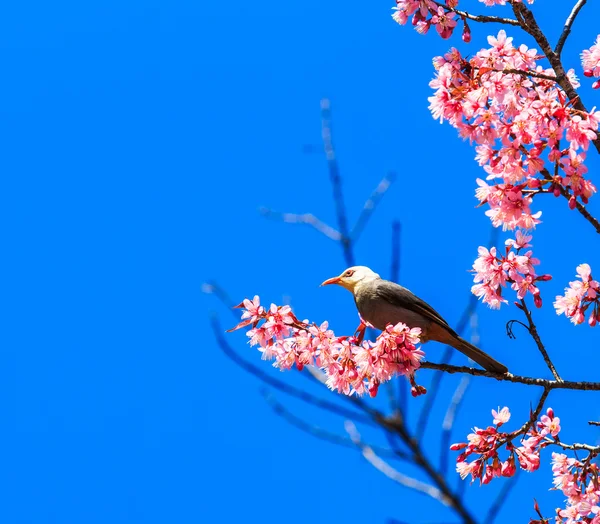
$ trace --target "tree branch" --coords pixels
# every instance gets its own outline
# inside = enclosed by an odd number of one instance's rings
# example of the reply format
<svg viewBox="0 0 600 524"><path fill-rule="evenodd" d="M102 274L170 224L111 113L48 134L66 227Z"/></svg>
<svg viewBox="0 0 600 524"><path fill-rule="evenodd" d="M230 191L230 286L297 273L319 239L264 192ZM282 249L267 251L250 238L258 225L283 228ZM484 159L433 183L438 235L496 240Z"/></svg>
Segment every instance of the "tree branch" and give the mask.
<svg viewBox="0 0 600 524"><path fill-rule="evenodd" d="M556 81L566 93L569 99L575 108L583 112L588 113L588 112L575 89L567 76L561 61L559 55L553 51L546 37L540 28L531 10L521 2L512 2L511 4L516 17L523 30L533 37L542 50L549 62L557 77ZM592 141L600 154L600 137Z"/></svg>
<svg viewBox="0 0 600 524"><path fill-rule="evenodd" d="M341 179L335 151L332 140L330 101L324 98L321 102L321 111L322 133L323 144L328 164L330 180L332 185L334 202L336 210L337 219L340 236L339 240L342 246L344 256L347 266L354 266L354 259L348 227L348 223L343 196Z"/></svg>
<svg viewBox="0 0 600 524"><path fill-rule="evenodd" d="M338 405L338 404L322 399L303 390L290 385L287 383L274 378L238 355L227 342L224 337L222 328L217 318L214 315L211 319L211 326L218 345L225 355L233 361L240 367L256 377L263 382L287 394L289 394L305 402L343 417L352 419L378 427L378 425L372 421L372 417L368 417L361 414Z"/></svg>
<svg viewBox="0 0 600 524"><path fill-rule="evenodd" d="M562 380L555 368L542 342L536 327L533 321L532 315L530 311L528 310L527 305L524 299L520 300L522 309L526 316L529 324L528 330L532 337L535 341L539 350L543 357L548 367L557 381L561 382Z"/></svg>
<svg viewBox="0 0 600 524"><path fill-rule="evenodd" d="M464 18L477 22L482 23L498 23L508 25L519 26L519 22L517 20L506 18L493 16L479 15L473 15L468 13L464 11L449 7L445 4L435 1L434 2L435 4L442 7L447 11L453 12Z"/></svg>
<svg viewBox="0 0 600 524"><path fill-rule="evenodd" d="M354 243L356 242L379 203L389 189L396 178L395 172L391 172L383 178L371 195L366 201L357 221L350 233L350 237Z"/></svg>
<svg viewBox="0 0 600 524"><path fill-rule="evenodd" d="M307 422L290 412L283 404L279 403L273 395L263 388L261 392L266 401L276 414L295 427L308 434L322 440L344 447L354 449L358 448L351 438L327 431L317 426ZM409 460L408 455L402 452L379 447L370 444L366 444L380 455L388 458Z"/></svg>
<svg viewBox="0 0 600 524"><path fill-rule="evenodd" d="M428 369L440 370L450 374L457 373L463 373L471 375L492 378L501 381L525 384L531 386L537 386L552 389L580 390L585 391L600 391L600 382L576 381L560 381L514 375L510 373L500 374L481 369L473 368L466 366L458 366L447 364L434 363L426 361L421 363L421 368Z"/></svg>
<svg viewBox="0 0 600 524"><path fill-rule="evenodd" d="M572 26L579 12L585 4L586 4L587 0L579 0L575 5L572 10L565 23L563 31L559 38L556 46L554 52L559 58L561 54L566 41L571 31Z"/></svg>
<svg viewBox="0 0 600 524"><path fill-rule="evenodd" d="M353 443L360 448L365 459L373 466L389 478L405 487L412 489L425 494L431 497L445 505L450 506L451 502L445 494L437 488L428 484L403 474L395 469L386 462L380 458L370 446L362 442L360 435L357 430L355 425L350 421L346 421L345 427Z"/></svg>
<svg viewBox="0 0 600 524"><path fill-rule="evenodd" d="M340 241L341 237L340 232L320 220L311 213L302 214L282 213L262 206L259 211L262 215L268 218L280 220L287 223L302 224L310 225L319 232L331 239L335 241Z"/></svg>

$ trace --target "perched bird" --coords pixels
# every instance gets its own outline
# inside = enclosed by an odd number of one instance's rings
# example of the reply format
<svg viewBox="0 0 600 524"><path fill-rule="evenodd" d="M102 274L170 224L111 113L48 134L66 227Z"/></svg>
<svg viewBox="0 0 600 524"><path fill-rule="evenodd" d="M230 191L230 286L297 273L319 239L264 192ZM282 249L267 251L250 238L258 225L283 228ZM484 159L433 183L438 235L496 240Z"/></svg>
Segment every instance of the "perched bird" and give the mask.
<svg viewBox="0 0 600 524"><path fill-rule="evenodd" d="M355 266L345 270L341 275L324 281L321 285L338 284L353 293L356 305L361 317L379 330L384 330L388 324L396 325L400 321L410 327L418 327L422 330L420 338L422 343L432 340L449 345L460 351L489 371L500 373L505 373L509 370L503 365L481 350L460 337L434 309L407 289L395 283L383 279L369 268L364 266Z"/></svg>

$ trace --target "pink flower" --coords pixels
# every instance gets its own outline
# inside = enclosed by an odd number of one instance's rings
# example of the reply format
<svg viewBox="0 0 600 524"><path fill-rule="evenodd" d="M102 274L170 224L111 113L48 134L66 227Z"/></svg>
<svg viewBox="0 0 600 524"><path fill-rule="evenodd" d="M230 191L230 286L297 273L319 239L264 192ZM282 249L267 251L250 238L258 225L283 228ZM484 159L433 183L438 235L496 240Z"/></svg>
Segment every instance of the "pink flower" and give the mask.
<svg viewBox="0 0 600 524"><path fill-rule="evenodd" d="M545 436L549 434L553 437L557 437L557 436L561 429L560 424L560 418L554 416L553 411L549 408L546 415L543 415L538 423L538 427L542 436Z"/></svg>
<svg viewBox="0 0 600 524"><path fill-rule="evenodd" d="M595 326L600 317L600 303L598 294L600 286L600 283L592 279L590 266L587 264L582 264L577 267L577 275L582 281L571 281L563 296L557 296L554 305L557 315L565 314L575 325L585 322L585 313L591 310L589 321L590 326Z"/></svg>
<svg viewBox="0 0 600 524"><path fill-rule="evenodd" d="M498 426L502 425L509 421L511 415L508 407L504 407L501 411L499 407L497 411L492 409L492 415L494 418L493 423Z"/></svg>
<svg viewBox="0 0 600 524"><path fill-rule="evenodd" d="M598 35L594 44L588 49L582 51L581 56L582 63L584 70L584 75L588 77L600 77L600 35Z"/></svg>
<svg viewBox="0 0 600 524"><path fill-rule="evenodd" d="M336 337L325 321L320 326L296 319L289 306L279 306L272 304L267 310L261 306L257 295L252 301L245 299L239 307L244 308L243 319L233 330L253 324L247 333L251 346L258 345L264 360L274 360L273 366L281 370L288 370L295 366L301 371L305 365L318 365L327 375L327 385L332 389L347 395L368 393L372 396L376 395L380 383L387 381L398 375L407 376L415 395L425 393L426 389L415 383L414 373L419 367L424 354L418 347L421 328L408 328L405 324L389 325L374 342L367 341L360 343L353 337Z"/></svg>

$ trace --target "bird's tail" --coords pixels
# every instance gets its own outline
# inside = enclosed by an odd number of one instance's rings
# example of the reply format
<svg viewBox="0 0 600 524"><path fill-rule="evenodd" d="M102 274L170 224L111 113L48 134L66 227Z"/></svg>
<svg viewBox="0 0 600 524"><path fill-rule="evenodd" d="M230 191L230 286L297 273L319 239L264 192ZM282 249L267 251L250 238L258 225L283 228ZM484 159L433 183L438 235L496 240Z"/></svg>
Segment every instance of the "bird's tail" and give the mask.
<svg viewBox="0 0 600 524"><path fill-rule="evenodd" d="M480 365L488 371L504 374L508 371L508 368L494 359L492 357L475 346L458 336L449 344Z"/></svg>

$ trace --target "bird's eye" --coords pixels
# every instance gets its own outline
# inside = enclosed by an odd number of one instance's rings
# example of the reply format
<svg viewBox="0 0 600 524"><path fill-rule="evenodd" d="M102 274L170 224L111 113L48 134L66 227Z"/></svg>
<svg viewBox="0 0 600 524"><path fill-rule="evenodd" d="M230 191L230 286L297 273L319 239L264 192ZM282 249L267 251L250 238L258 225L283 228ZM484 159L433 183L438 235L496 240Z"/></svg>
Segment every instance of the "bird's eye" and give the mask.
<svg viewBox="0 0 600 524"><path fill-rule="evenodd" d="M348 270L347 272L346 270L345 276L347 277L351 277L354 273L354 271L352 270Z"/></svg>

